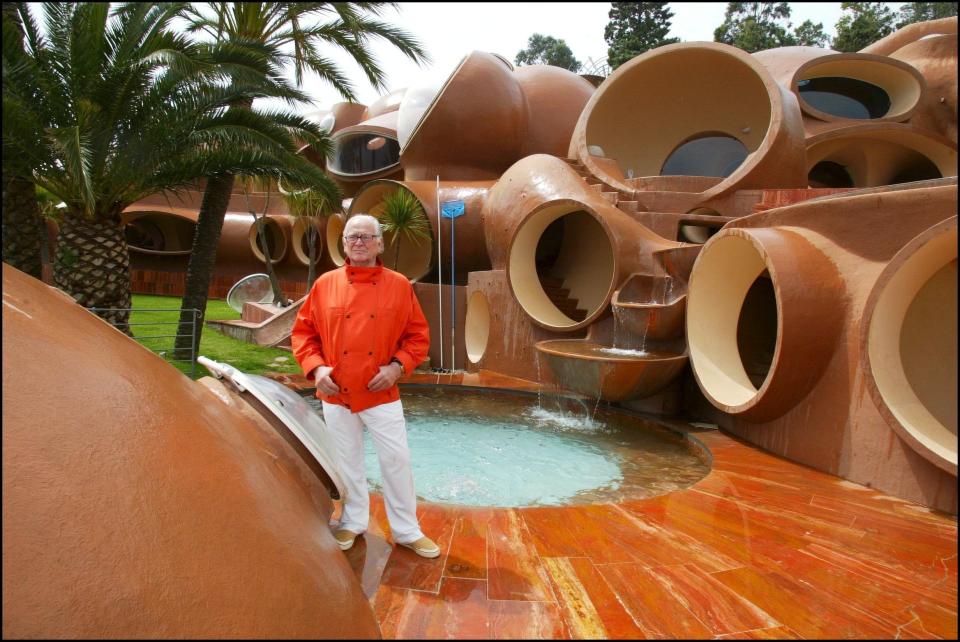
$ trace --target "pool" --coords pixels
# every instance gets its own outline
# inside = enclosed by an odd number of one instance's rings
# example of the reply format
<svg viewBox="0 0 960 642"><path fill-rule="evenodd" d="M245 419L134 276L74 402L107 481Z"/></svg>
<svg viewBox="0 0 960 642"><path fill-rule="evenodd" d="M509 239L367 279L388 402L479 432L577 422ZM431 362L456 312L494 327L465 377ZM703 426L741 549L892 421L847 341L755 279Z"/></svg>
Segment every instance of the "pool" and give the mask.
<svg viewBox="0 0 960 642"><path fill-rule="evenodd" d="M683 436L637 416L567 398L472 388L403 386L401 396L408 425L408 438L418 499L431 502L500 507L543 506L607 502L661 495L693 485L709 472L706 450ZM367 477L373 490L380 490L381 476L371 438L365 435ZM320 413L320 401L311 397L307 400Z"/></svg>

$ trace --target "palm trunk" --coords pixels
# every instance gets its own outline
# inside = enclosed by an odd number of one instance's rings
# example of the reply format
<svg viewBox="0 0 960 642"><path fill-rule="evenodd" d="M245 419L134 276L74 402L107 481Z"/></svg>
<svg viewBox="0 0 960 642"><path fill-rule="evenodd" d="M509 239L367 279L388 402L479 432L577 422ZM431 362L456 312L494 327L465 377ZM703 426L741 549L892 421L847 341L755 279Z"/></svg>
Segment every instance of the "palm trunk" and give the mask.
<svg viewBox="0 0 960 642"><path fill-rule="evenodd" d="M208 179L200 209L187 270L184 296L181 303L181 312L174 352L174 358L187 359L198 352L210 284L212 279L217 249L225 215L233 188L234 175L226 175ZM190 309L201 310L194 333L193 328L194 317ZM191 343L191 334L194 338Z"/></svg>
<svg viewBox="0 0 960 642"><path fill-rule="evenodd" d="M56 286L69 294L83 307L99 309L95 313L127 334L131 334L128 324L131 304L131 284L129 254L118 215L112 215L106 220L88 221L79 213L72 212L64 217L59 236L54 266L54 281Z"/></svg>
<svg viewBox="0 0 960 642"><path fill-rule="evenodd" d="M4 262L38 279L42 277L41 253L45 238L45 227L36 198L34 183L27 179L11 175L4 171L2 177L2 257Z"/></svg>

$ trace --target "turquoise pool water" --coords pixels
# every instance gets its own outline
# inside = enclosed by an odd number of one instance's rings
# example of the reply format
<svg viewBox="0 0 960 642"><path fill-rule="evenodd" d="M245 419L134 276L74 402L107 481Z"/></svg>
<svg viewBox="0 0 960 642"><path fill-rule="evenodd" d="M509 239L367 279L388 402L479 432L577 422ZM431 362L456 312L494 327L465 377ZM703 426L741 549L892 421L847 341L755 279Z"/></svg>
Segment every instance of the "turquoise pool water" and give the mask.
<svg viewBox="0 0 960 642"><path fill-rule="evenodd" d="M707 474L709 467L690 445L677 434L630 415L592 407L572 400L547 397L540 404L537 397L490 390L476 390L448 387L404 387L402 392L417 495L422 500L473 506L528 506L602 502L659 495L690 486ZM367 477L373 489L379 491L381 476L371 437L365 436ZM319 412L320 402L311 398L310 402Z"/></svg>

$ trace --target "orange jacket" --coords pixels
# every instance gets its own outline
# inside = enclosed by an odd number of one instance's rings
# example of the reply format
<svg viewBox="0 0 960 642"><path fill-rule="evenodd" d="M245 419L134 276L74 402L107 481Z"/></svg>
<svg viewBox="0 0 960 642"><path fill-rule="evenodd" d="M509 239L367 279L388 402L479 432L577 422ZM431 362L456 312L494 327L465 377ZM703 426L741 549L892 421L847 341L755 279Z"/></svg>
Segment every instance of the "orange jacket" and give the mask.
<svg viewBox="0 0 960 642"><path fill-rule="evenodd" d="M378 258L376 267L358 267L350 265L324 273L316 280L298 314L292 330L291 341L294 355L307 377L318 366L332 366L331 376L340 389L340 395L330 396L317 392L317 397L325 401L345 406L355 413L377 405L399 400L399 388L395 385L388 390L369 392L367 383L395 356L409 373L426 358L429 347L429 328L411 284L405 276L383 267Z"/></svg>

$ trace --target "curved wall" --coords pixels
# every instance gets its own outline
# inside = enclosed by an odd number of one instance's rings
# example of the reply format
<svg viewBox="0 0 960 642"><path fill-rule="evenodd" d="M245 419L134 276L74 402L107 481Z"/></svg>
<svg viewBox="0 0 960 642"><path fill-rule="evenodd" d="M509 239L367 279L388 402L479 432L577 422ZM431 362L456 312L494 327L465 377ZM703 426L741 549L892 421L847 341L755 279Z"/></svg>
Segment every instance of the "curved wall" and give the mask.
<svg viewBox="0 0 960 642"><path fill-rule="evenodd" d="M869 388L888 423L925 458L954 476L957 472L957 218L953 217L921 234L905 246L891 261L879 278L865 309L862 338L862 359Z"/></svg>
<svg viewBox="0 0 960 642"><path fill-rule="evenodd" d="M614 206L599 192L590 188L569 164L553 156L533 155L516 162L491 189L483 208L483 229L493 270L506 270L510 286L519 304L537 325L551 331L568 332L583 329L605 312L616 287L633 272L657 274L663 270L653 253L658 250L685 246L658 236Z"/></svg>
<svg viewBox="0 0 960 642"><path fill-rule="evenodd" d="M406 181L435 180L438 175L441 181L495 180L513 163L530 154L545 153L562 156L566 153L570 137L581 111L595 89L589 82L573 73L554 66L534 65L515 68L497 55L475 51L465 57L443 84L410 89L399 111L398 136L401 146L401 160Z"/></svg>
<svg viewBox="0 0 960 642"><path fill-rule="evenodd" d="M721 231L705 244L694 265L689 284L687 311L687 338L693 371L702 391L712 403L727 413L758 421L774 419L788 411L810 391L829 361L837 338L844 303L842 283L834 265L805 238L791 231L767 229L732 229ZM750 376L756 372L753 345L745 343L738 331L743 323L750 323L750 311L745 304L758 278L768 274L775 301L776 337L772 356L759 359L761 366L769 359L769 370L759 381ZM807 283L818 283L814 291Z"/></svg>
<svg viewBox="0 0 960 642"><path fill-rule="evenodd" d="M55 290L3 264L3 637L8 638L283 638L380 637L373 614L357 579L326 525L333 509L325 486L293 448L264 421L254 421ZM58 377L57 385L48 385L51 372L74 372L83 376Z"/></svg>
<svg viewBox="0 0 960 642"><path fill-rule="evenodd" d="M919 436L930 439L932 422L896 417L887 406L910 407L911 392L944 427L953 422L955 403L955 330L956 289L953 283L957 242L942 239L940 249L914 264L910 257L918 256L955 221L957 206L956 178L921 183L872 188L818 198L736 219L704 245L691 273L687 306L687 337L695 378L710 405L704 415L736 435L774 453L913 502L955 514L957 509L956 474L942 452L935 457L903 425L919 426ZM782 377L805 375L814 379L785 388L774 398L774 384ZM893 381L899 396L886 401L880 393L881 381ZM878 303L883 292L891 292L892 308L881 310ZM818 334L832 315L837 315L836 325ZM867 356L871 340L882 356ZM763 337L777 336L771 352ZM897 283L894 274L912 275ZM788 340L794 342L793 353L786 350Z"/></svg>
<svg viewBox="0 0 960 642"><path fill-rule="evenodd" d="M808 177L817 176L816 168L824 168L823 162L833 164L833 174L849 184L820 184L812 186L865 188L946 177L957 175L957 146L949 141L910 125L886 124L863 124L836 129L809 138L807 142Z"/></svg>
<svg viewBox="0 0 960 642"><path fill-rule="evenodd" d="M571 142L570 153L607 184L642 198L642 191L635 190L631 179L660 176L670 156L682 145L702 137L722 137L741 142L747 156L717 183L702 190L703 201L742 188L803 187L802 121L795 97L776 83L766 70L748 54L727 45L712 43L683 43L661 47L634 58L617 69L591 98L582 112Z"/></svg>
<svg viewBox="0 0 960 642"><path fill-rule="evenodd" d="M396 242L387 234L384 239L385 250L381 257L387 267L393 268L398 242L400 253L399 271L415 281L427 280L434 283L437 279L438 243L439 241L444 283L450 283L450 255L451 219L443 217L437 222L437 202L464 201L464 214L456 219L454 237L455 276L459 284L465 284L468 272L489 269L490 265L485 244L480 212L492 181L480 181L440 182L438 195L436 181L410 181L376 180L365 184L350 204L348 216L358 213L367 213L379 217L383 208L383 198L397 189L407 190L417 198L430 225L430 237L417 243L400 234Z"/></svg>

